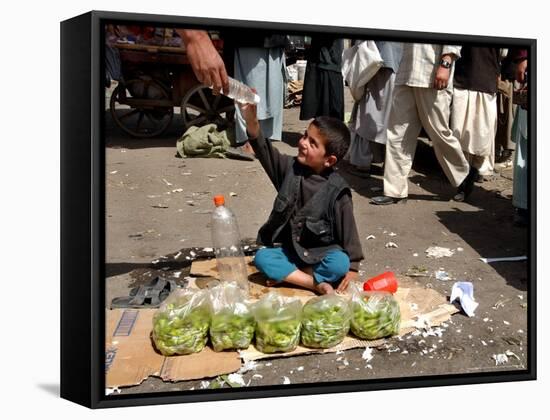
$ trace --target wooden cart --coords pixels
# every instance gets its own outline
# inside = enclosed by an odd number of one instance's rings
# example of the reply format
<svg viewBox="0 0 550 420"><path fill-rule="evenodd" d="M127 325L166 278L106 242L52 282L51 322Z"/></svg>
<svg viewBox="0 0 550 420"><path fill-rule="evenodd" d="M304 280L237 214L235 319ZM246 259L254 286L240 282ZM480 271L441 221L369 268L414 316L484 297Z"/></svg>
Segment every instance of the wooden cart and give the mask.
<svg viewBox="0 0 550 420"><path fill-rule="evenodd" d="M127 133L137 138L148 138L160 135L170 126L174 116L174 108L180 108L182 131L193 125L198 126L213 122L224 129L234 118L234 102L223 95L213 96L211 89L199 83L194 74L187 58L184 48L130 44L115 44L120 55L123 79L114 90L110 99L110 112L116 124Z"/></svg>

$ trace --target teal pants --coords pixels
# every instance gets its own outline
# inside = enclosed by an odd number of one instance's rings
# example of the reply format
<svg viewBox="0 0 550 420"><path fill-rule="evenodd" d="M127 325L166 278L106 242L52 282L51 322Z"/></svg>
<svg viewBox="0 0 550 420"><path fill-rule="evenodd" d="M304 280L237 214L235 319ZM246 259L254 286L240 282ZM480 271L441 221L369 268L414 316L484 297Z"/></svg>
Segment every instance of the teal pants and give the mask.
<svg viewBox="0 0 550 420"><path fill-rule="evenodd" d="M254 262L257 268L270 279L280 282L284 280L289 274L298 269L304 267L304 265L293 252L290 252L282 248L264 248L257 251ZM312 265L313 271L313 276L316 283L328 282L333 283L339 282L347 273L350 267L350 261L348 255L344 252L340 250L333 250L328 252L325 256L319 263Z"/></svg>

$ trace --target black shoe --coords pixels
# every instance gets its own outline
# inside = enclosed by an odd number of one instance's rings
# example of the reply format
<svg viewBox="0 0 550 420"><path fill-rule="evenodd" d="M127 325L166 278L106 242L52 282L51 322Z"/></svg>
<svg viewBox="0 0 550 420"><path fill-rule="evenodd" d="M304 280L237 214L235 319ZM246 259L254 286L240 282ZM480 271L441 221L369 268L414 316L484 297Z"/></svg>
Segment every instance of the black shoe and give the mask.
<svg viewBox="0 0 550 420"><path fill-rule="evenodd" d="M402 204L406 203L407 199L405 198L397 198L386 196L376 196L371 199L370 203L376 205L388 205L397 203L401 202Z"/></svg>
<svg viewBox="0 0 550 420"><path fill-rule="evenodd" d="M477 179L479 174L477 169L470 165L470 169L468 174L461 184L459 186L457 190L457 194L453 197L455 201L462 201L466 200L473 191L474 183Z"/></svg>
<svg viewBox="0 0 550 420"><path fill-rule="evenodd" d="M494 175L486 175L478 174L476 181L474 182L479 183L489 182L494 180Z"/></svg>
<svg viewBox="0 0 550 420"><path fill-rule="evenodd" d="M508 149L504 149L500 154L495 160L495 163L503 163L507 161L510 161L512 157L513 150Z"/></svg>

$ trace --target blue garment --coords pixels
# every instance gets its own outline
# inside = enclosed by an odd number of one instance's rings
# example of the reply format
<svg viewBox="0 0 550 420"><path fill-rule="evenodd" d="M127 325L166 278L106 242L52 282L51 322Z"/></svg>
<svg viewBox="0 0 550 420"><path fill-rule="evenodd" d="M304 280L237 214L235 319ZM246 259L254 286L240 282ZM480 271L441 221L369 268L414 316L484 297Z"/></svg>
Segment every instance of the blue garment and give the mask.
<svg viewBox="0 0 550 420"><path fill-rule="evenodd" d="M254 262L257 268L270 279L280 282L284 280L287 276L299 268L297 264L303 266L298 257L284 248L279 247L275 248L264 248L257 251ZM350 261L348 256L345 252L338 250L331 250L326 255L321 262L313 265L313 276L316 283L328 282L333 283L340 281L347 273L350 267Z"/></svg>
<svg viewBox="0 0 550 420"><path fill-rule="evenodd" d="M280 47L264 48L251 48L247 47L235 49L234 70L234 75L236 79L255 89L261 100L257 108L257 115L262 133L267 139L276 140L282 140L283 105L285 90L284 78L285 66L284 48ZM246 125L238 107L236 107L236 143L243 144L248 138L246 131Z"/></svg>
<svg viewBox="0 0 550 420"><path fill-rule="evenodd" d="M380 55L384 62L383 67L391 68L394 73L397 73L401 60L403 49L403 44L397 42L375 41L375 43L379 51Z"/></svg>
<svg viewBox="0 0 550 420"><path fill-rule="evenodd" d="M528 147L528 114L526 110L518 106L512 130L512 139L516 144L513 178L513 204L515 208L528 209L528 195L527 197L528 185L527 155Z"/></svg>

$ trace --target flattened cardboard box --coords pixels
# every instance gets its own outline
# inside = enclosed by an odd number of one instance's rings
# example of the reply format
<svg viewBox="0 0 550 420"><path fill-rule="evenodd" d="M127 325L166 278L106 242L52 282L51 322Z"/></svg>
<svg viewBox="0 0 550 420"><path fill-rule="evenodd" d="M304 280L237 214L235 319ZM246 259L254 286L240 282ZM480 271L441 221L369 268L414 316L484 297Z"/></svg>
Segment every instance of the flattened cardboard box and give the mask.
<svg viewBox="0 0 550 420"><path fill-rule="evenodd" d="M110 388L137 385L150 376L157 376L166 381L173 381L197 379L234 372L241 367L241 362L238 352L221 352L217 353L208 347L199 353L184 356L166 357L155 351L151 338L152 324L153 315L156 309L117 309L106 311L107 328L106 335L106 387Z"/></svg>
<svg viewBox="0 0 550 420"><path fill-rule="evenodd" d="M362 340L349 336L339 345L326 350L311 349L298 346L294 351L286 353L266 354L259 352L252 346L248 349L239 352L214 352L208 345L199 353L189 355L165 357L155 351L151 338L152 320L155 309L117 309L106 311L107 326L106 337L106 387L110 388L137 385L150 376L160 377L165 381L173 381L210 378L234 372L241 368L241 358L246 361L277 357L286 357L303 354L333 352L361 347L376 347L385 343L385 339L370 341ZM432 289L416 288L400 288L395 296L400 305L402 320L399 336L409 333L416 329L439 325L449 319L452 314L458 312L455 306L447 304L445 297ZM308 291L294 290L287 288L284 294L289 296L293 292L305 303L313 294ZM254 285L251 289L251 294L263 294L265 288Z"/></svg>

